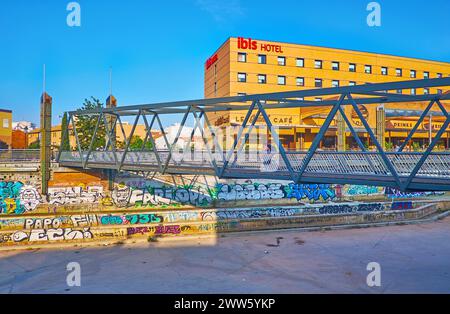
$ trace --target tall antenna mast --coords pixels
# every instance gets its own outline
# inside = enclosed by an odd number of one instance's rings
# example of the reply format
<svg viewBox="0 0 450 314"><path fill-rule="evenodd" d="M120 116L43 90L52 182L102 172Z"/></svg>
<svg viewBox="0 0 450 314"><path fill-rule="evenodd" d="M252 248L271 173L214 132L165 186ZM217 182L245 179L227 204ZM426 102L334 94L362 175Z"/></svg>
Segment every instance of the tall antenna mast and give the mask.
<svg viewBox="0 0 450 314"><path fill-rule="evenodd" d="M46 89L46 66L47 65L43 64L43 93L45 93Z"/></svg>
<svg viewBox="0 0 450 314"><path fill-rule="evenodd" d="M109 76L109 81L110 93L110 97L112 94L112 67L110 67Z"/></svg>

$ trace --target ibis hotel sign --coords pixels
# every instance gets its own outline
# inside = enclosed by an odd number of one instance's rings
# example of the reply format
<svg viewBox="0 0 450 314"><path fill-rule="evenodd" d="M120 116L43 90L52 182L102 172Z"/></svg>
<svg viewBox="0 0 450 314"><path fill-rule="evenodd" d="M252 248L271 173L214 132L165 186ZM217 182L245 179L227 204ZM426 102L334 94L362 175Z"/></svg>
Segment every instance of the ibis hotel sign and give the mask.
<svg viewBox="0 0 450 314"><path fill-rule="evenodd" d="M281 45L270 44L262 43L258 43L258 41L254 40L250 39L252 38L245 39L241 37L238 37L238 43L237 41L238 49L249 50L258 50L264 52L268 52L283 53L283 51Z"/></svg>

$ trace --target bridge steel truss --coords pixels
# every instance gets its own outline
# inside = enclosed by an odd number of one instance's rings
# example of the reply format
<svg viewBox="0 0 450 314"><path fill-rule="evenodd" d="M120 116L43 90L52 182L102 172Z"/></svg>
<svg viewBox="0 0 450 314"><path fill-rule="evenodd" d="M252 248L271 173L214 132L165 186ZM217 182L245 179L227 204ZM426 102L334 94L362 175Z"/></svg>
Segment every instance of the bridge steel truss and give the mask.
<svg viewBox="0 0 450 314"><path fill-rule="evenodd" d="M450 152L436 152L435 147L450 125L450 115L444 101L450 99L450 93L415 95L398 94L391 91L450 86L450 78L440 78L329 88L219 98L138 105L68 112L69 127L63 131L62 141L72 133L76 141L76 151L60 151L57 160L62 166L97 169L113 169L118 171L151 172L175 175L212 175L220 178L273 179L290 180L297 183L330 184L359 184L392 187L404 191L450 191ZM427 102L427 106L397 152L386 152L384 143L380 143L360 109L359 105L372 106L407 102ZM274 108L329 107L330 111L308 151L288 151L280 143L279 137L266 111ZM320 151L319 146L338 111L359 146L360 151ZM424 152L405 152L404 149L434 105L442 111L445 121L428 147ZM247 113L230 148L222 148L216 132L206 114L241 110ZM261 116L270 133L277 151L257 152L254 156L239 158L244 145ZM195 124L190 137L191 141L198 128L204 144L200 159L180 157L175 148L189 117L193 117ZM376 146L376 151L368 151L359 138L344 110L344 106L351 106L361 122L372 143ZM177 136L169 143L161 118L169 114L183 114ZM77 122L84 117L97 120L91 135L90 147L82 149L80 139L86 134L78 134ZM140 118L144 121L146 133L141 150L130 150L130 144ZM166 148L157 150L151 130L155 124L159 125ZM106 143L102 150L93 149L94 142L98 136L102 123L106 134ZM127 137L122 121L123 117L135 117L131 132ZM118 124L125 140L125 146L119 149L116 144L116 130ZM272 168L266 165L267 153L278 161ZM322 97L322 101L303 101L304 97ZM152 149L145 148L149 141Z"/></svg>

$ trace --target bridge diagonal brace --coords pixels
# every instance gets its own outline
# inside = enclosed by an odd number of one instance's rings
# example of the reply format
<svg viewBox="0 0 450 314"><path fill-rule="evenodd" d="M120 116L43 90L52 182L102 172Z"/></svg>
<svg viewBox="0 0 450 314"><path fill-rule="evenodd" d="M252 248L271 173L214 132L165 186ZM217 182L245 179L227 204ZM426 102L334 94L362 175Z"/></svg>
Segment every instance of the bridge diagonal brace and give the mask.
<svg viewBox="0 0 450 314"><path fill-rule="evenodd" d="M425 162L428 158L432 151L447 129L450 124L450 115L445 108L444 108L439 100L436 100L443 113L446 117L446 120L434 138L431 143L418 162L409 176L404 186L404 189L408 189L412 181Z"/></svg>
<svg viewBox="0 0 450 314"><path fill-rule="evenodd" d="M239 155L243 149L244 146L249 139L250 135L253 130L253 129L261 114L261 111L259 107L257 107L257 111L254 117L253 118L251 123L247 131L244 136L244 139L240 142L238 142L239 144L238 148L236 150L236 154L234 158L234 162L236 162L239 157Z"/></svg>
<svg viewBox="0 0 450 314"><path fill-rule="evenodd" d="M200 116L197 116L197 112L193 110L193 114L196 121L196 123L194 127L192 135L195 135L195 131L197 127L200 131L204 144L206 148L212 164L214 168L215 174L218 175L219 171L215 158L212 154L211 150L205 137L204 130L201 126L201 122L200 119L205 115L203 111L202 113L201 111ZM190 141L193 140L191 136Z"/></svg>
<svg viewBox="0 0 450 314"><path fill-rule="evenodd" d="M143 152L145 148L146 142L147 144L147 139L150 139L150 142L152 146L152 150L157 160L158 166L159 167L161 173L163 170L163 166L161 160L161 159L157 150L155 141L151 132L153 125L156 120L157 114L153 114L153 117L151 122L149 126L148 121L146 116L144 113L143 117L146 128L147 129L145 139L142 146L141 151Z"/></svg>
<svg viewBox="0 0 450 314"><path fill-rule="evenodd" d="M116 152L116 148L114 144L113 146L114 141L112 138L112 134L109 128L107 120L105 114L103 116L103 120L105 127L105 132L108 137L109 141L112 151L114 159L115 160L116 170L119 170L120 168L120 167ZM106 146L105 147L105 151L107 151L108 150Z"/></svg>
<svg viewBox="0 0 450 314"><path fill-rule="evenodd" d="M156 121L156 115L154 114L152 114L152 119L149 125L146 115L147 114L144 114L142 115L146 129L146 133L144 138L142 147L141 148L141 152L144 152L146 144L149 139L149 134L150 134L151 134L151 130L155 121ZM149 129L150 131L150 133L149 133Z"/></svg>
<svg viewBox="0 0 450 314"><path fill-rule="evenodd" d="M98 130L100 124L101 118L102 120L103 113L99 113L98 117L94 131L89 147L88 151L85 158L84 159L83 165L82 165L84 169L87 169L87 165L93 148L93 145L95 141Z"/></svg>
<svg viewBox="0 0 450 314"><path fill-rule="evenodd" d="M335 116L341 106L341 105L347 96L347 94L342 94L339 99L336 103L332 108L321 128L318 134L315 138L303 161L302 165L298 173L298 183L310 162L319 145Z"/></svg>
<svg viewBox="0 0 450 314"><path fill-rule="evenodd" d="M173 149L177 143L181 134L182 130L184 127L187 119L192 108L192 104L188 106L186 111L181 122L180 126L178 130L175 138L172 144L167 146L168 150L168 157L165 163L165 165L162 173L165 174L169 165L169 163L172 157L172 153ZM167 139L165 135L164 129L162 129L163 136L165 137L166 143L168 143Z"/></svg>
<svg viewBox="0 0 450 314"><path fill-rule="evenodd" d="M367 150L365 146L363 144L356 131L353 127L345 112L342 107L341 105L339 108L339 111L344 120L348 127L349 127L350 131L357 142L358 145L363 152L367 152ZM365 158L374 173L376 173L376 169L373 164L368 155L365 155Z"/></svg>
<svg viewBox="0 0 450 314"><path fill-rule="evenodd" d="M205 123L210 132L213 139L213 141L214 147L218 147L217 148L219 152L218 152L222 158L222 162L226 161L225 160L225 157L222 148L219 143L217 139L217 137L216 130L212 127L208 117L207 116L207 115L204 111L203 114L204 113L203 118L204 116ZM215 149L214 150L215 152Z"/></svg>
<svg viewBox="0 0 450 314"><path fill-rule="evenodd" d="M116 144L116 140L115 136L112 136L113 139L112 140L108 137L107 141L105 145L105 150L108 150L108 147ZM117 124L118 119L119 121L119 116L120 115L109 113L115 117L115 118L111 126L111 130L115 130L116 130ZM123 129L121 122L119 122L120 127L121 127L124 139L126 139L125 131ZM112 131L111 135L112 133L113 135L114 131ZM100 110L103 111L103 109ZM114 142L114 143L112 142L113 140Z"/></svg>
<svg viewBox="0 0 450 314"><path fill-rule="evenodd" d="M395 168L392 163L388 158L383 148L380 144L376 138L376 137L365 118L364 117L358 106L351 95L352 94L348 94L347 97L350 101L353 108L357 114L359 118L363 124L371 139L377 148L378 151L383 161L393 176L398 186L402 187L399 176Z"/></svg>
<svg viewBox="0 0 450 314"><path fill-rule="evenodd" d="M264 108L260 101L257 101L257 104L260 111L274 140L274 141L278 147L279 153L280 153L285 164L290 174L291 178L295 183L296 180L296 176L294 172L293 168L286 154L286 152L284 148L278 135L274 129L273 125Z"/></svg>
<svg viewBox="0 0 450 314"><path fill-rule="evenodd" d="M242 133L245 128L256 105L256 101L253 101L244 119L243 123L239 129L237 136L234 140L232 147L229 149L226 155L225 161L219 176L220 179L222 177L228 165L230 159L237 145L239 140L242 135ZM259 113L259 108L258 111Z"/></svg>
<svg viewBox="0 0 450 314"><path fill-rule="evenodd" d="M76 127L74 116L73 114L71 118L72 120L72 126L78 149L80 156L80 163L83 164L83 154L81 145L79 140L78 133ZM69 122L70 124L70 121Z"/></svg>
<svg viewBox="0 0 450 314"><path fill-rule="evenodd" d="M423 112L414 126L408 134L407 138L404 141L400 147L398 151L401 152L403 151L406 146L412 138L412 137L415 133L420 125L423 121L432 107L436 100L432 100Z"/></svg>
<svg viewBox="0 0 450 314"><path fill-rule="evenodd" d="M126 139L126 145L121 159L120 162L118 170L120 172L122 168L126 158L126 156L128 152L130 144L135 132L137 124L142 113L141 114L141 110L139 110L134 123L132 129L128 138L124 138ZM121 120L120 123L121 125Z"/></svg>

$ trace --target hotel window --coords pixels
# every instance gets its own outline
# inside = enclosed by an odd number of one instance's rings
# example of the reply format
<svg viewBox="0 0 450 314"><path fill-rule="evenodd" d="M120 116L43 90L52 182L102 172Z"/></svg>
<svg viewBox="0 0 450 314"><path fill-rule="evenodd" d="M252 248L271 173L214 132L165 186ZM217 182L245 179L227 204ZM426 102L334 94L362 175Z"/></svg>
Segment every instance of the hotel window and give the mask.
<svg viewBox="0 0 450 314"><path fill-rule="evenodd" d="M264 74L258 74L258 83L261 84L266 84L267 80L266 82L266 75Z"/></svg>
<svg viewBox="0 0 450 314"><path fill-rule="evenodd" d="M259 55L258 56L258 63L261 64L265 64L267 63L266 56L266 55L261 54Z"/></svg>
<svg viewBox="0 0 450 314"><path fill-rule="evenodd" d="M286 58L282 56L279 56L278 59L278 65L283 66L287 65L286 64Z"/></svg>
<svg viewBox="0 0 450 314"><path fill-rule="evenodd" d="M296 61L296 66L299 67L304 67L304 59L302 58L297 58Z"/></svg>
<svg viewBox="0 0 450 314"><path fill-rule="evenodd" d="M7 119L3 119L3 128L9 128L9 119L5 118Z"/></svg>
<svg viewBox="0 0 450 314"><path fill-rule="evenodd" d="M402 89L399 89L395 92L398 94L402 94Z"/></svg>
<svg viewBox="0 0 450 314"><path fill-rule="evenodd" d="M278 85L286 85L286 77L284 76L278 76Z"/></svg>
<svg viewBox="0 0 450 314"><path fill-rule="evenodd" d="M356 64L352 63L350 63L349 66L349 71L352 72L356 72Z"/></svg>
<svg viewBox="0 0 450 314"><path fill-rule="evenodd" d="M333 80L332 83L332 87L337 88L335 87L339 87L339 80Z"/></svg>
<svg viewBox="0 0 450 314"><path fill-rule="evenodd" d="M216 97L217 95L217 82L214 82L214 93Z"/></svg>
<svg viewBox="0 0 450 314"><path fill-rule="evenodd" d="M442 73L437 73L437 78L442 78Z"/></svg>
<svg viewBox="0 0 450 314"><path fill-rule="evenodd" d="M340 69L340 65L339 62L333 61L332 64L332 70L338 71Z"/></svg>
<svg viewBox="0 0 450 314"><path fill-rule="evenodd" d="M388 68L386 67L381 67L381 75L385 75L384 76L388 75Z"/></svg>
<svg viewBox="0 0 450 314"><path fill-rule="evenodd" d="M296 100L300 101L304 101L304 97L297 97Z"/></svg>
<svg viewBox="0 0 450 314"><path fill-rule="evenodd" d="M248 94L244 93L238 93L237 96L245 96Z"/></svg>
<svg viewBox="0 0 450 314"><path fill-rule="evenodd" d="M410 73L410 77L412 78L416 78L416 71L415 70L411 70Z"/></svg>
<svg viewBox="0 0 450 314"><path fill-rule="evenodd" d="M217 77L217 64L215 64L214 67L214 77Z"/></svg>
<svg viewBox="0 0 450 314"><path fill-rule="evenodd" d="M367 74L371 74L372 72L372 66L370 65L365 65L365 73Z"/></svg>
<svg viewBox="0 0 450 314"><path fill-rule="evenodd" d="M238 82L246 82L247 80L247 74L245 73L238 73Z"/></svg>
<svg viewBox="0 0 450 314"><path fill-rule="evenodd" d="M442 93L442 89L437 89L437 94L441 95Z"/></svg>
<svg viewBox="0 0 450 314"><path fill-rule="evenodd" d="M322 101L322 98L321 97L317 97L316 96L315 101Z"/></svg>
<svg viewBox="0 0 450 314"><path fill-rule="evenodd" d="M429 77L429 72L424 72L423 76L425 78L423 79L428 79Z"/></svg>
<svg viewBox="0 0 450 314"><path fill-rule="evenodd" d="M424 95L428 95L429 93L429 88L424 88Z"/></svg>
<svg viewBox="0 0 450 314"><path fill-rule="evenodd" d="M247 55L248 54L244 53L239 52L238 55L238 62L247 62Z"/></svg>
<svg viewBox="0 0 450 314"><path fill-rule="evenodd" d="M297 77L296 80L296 85L299 86L304 86L304 78L302 77Z"/></svg>
<svg viewBox="0 0 450 314"><path fill-rule="evenodd" d="M352 81L350 81L349 84L349 86L356 86L356 82Z"/></svg>
<svg viewBox="0 0 450 314"><path fill-rule="evenodd" d="M398 68L396 70L396 75L397 77L401 77L402 75L402 69Z"/></svg>
<svg viewBox="0 0 450 314"><path fill-rule="evenodd" d="M416 90L417 89L413 88L411 90L411 95L416 95Z"/></svg>
<svg viewBox="0 0 450 314"><path fill-rule="evenodd" d="M318 69L322 69L322 61L320 60L315 60L315 68Z"/></svg>
<svg viewBox="0 0 450 314"><path fill-rule="evenodd" d="M315 79L315 87L322 87L322 79Z"/></svg>

